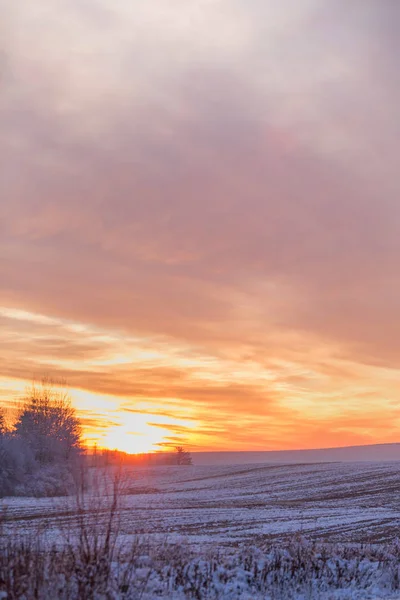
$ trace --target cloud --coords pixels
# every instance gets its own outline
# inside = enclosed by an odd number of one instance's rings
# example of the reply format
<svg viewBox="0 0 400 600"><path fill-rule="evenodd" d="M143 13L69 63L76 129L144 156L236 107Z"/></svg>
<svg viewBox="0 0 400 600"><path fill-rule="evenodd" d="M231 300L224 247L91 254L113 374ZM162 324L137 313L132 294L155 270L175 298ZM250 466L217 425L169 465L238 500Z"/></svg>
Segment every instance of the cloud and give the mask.
<svg viewBox="0 0 400 600"><path fill-rule="evenodd" d="M372 0L352 2L298 0L288 9L275 0L203 2L172 0L167 7L151 0L138 6L106 0L65 1L41 0L27 7L19 0L3 10L8 27L0 30L2 48L0 115L0 242L1 370L3 377L29 378L47 371L67 378L75 388L127 398L135 407L139 398L176 398L202 412L203 405L225 416L229 402L239 414L262 418L264 407L282 421L331 400L340 405L345 392L362 415L361 390L368 378L363 365L369 365L378 381L369 382L377 404L382 393L390 403L397 392L385 368L399 369L399 329L397 316L400 294L398 270L400 214L397 158L399 89L396 26L400 17L398 7ZM153 349L158 353L151 363L133 355L135 346L145 353ZM330 425L333 438L346 435ZM186 353L193 366L180 362Z"/></svg>

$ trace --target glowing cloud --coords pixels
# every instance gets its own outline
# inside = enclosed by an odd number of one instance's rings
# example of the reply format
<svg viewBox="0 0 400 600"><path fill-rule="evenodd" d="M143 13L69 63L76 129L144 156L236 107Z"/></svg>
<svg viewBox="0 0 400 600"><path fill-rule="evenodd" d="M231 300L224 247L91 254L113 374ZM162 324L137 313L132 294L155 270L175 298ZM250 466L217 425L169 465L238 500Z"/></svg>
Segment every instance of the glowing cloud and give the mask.
<svg viewBox="0 0 400 600"><path fill-rule="evenodd" d="M140 3L105 0L39 0L31 4L18 0L3 8L0 115L0 392L2 400L14 402L26 382L46 374L68 380L89 441L136 451L182 442L200 449L273 449L398 440L399 373L400 221L398 164L400 87L398 77L397 5L378 1L298 0L288 7L277 1L150 0Z"/></svg>

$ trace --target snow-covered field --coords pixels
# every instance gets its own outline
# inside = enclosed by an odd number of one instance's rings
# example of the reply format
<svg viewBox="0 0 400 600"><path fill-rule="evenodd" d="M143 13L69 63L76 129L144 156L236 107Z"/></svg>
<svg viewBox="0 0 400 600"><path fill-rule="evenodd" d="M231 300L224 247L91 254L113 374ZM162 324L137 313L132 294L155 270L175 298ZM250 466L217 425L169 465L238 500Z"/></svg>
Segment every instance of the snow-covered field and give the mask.
<svg viewBox="0 0 400 600"><path fill-rule="evenodd" d="M128 559L130 583L121 585L122 569L112 558L113 569L107 584L112 592L92 598L140 598L144 600L198 598L233 600L314 599L338 600L363 599L400 599L400 479L400 462L382 463L266 464L227 466L166 467L114 470L91 472L96 484L80 506L93 518L93 536L99 535L106 524L112 500L105 492L111 492L113 478L118 475L122 487L121 506L114 524L118 530L118 544L135 558ZM3 499L4 531L10 540L15 531L39 533L46 542L54 542L60 547L67 538L67 532L79 531L79 507L74 497L54 499L9 498ZM62 556L54 569L60 578L59 564L74 565L68 580L76 587L85 568L92 574L93 563L82 564L79 550L66 560ZM45 592L63 600L82 596L50 591ZM139 549L135 545L137 539L143 540ZM4 561L4 573L8 573L8 563ZM49 553L49 562L57 555ZM57 590L65 589L56 582ZM2 557L0 551L0 583Z"/></svg>
<svg viewBox="0 0 400 600"><path fill-rule="evenodd" d="M128 536L136 533L184 537L189 543L234 546L239 542L278 538L300 533L312 539L347 542L387 542L400 536L400 463L388 463L339 463L325 464L168 467L158 467L151 469L125 469L122 474L124 493L121 517L121 533ZM28 527L45 518L48 526L57 526L61 518L74 510L74 500L50 499L10 498L3 501L9 519L23 523Z"/></svg>

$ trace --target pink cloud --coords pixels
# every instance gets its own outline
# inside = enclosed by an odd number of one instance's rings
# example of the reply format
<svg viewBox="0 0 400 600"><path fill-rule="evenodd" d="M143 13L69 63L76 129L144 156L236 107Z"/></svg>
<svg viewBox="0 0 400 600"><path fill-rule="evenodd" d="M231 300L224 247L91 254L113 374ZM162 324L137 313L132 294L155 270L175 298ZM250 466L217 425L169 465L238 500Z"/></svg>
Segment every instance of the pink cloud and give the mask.
<svg viewBox="0 0 400 600"><path fill-rule="evenodd" d="M400 296L398 269L400 218L397 157L399 95L396 27L398 9L371 0L349 4L332 0L323 4L300 0L290 13L276 1L209 3L201 15L194 2L171 2L167 10L154 0L137 9L101 0L82 3L40 0L39 4L7 11L9 33L4 37L0 129L0 306L43 314L61 320L44 331L39 324L2 320L2 376L28 379L46 368L68 377L73 385L99 392L133 396L134 380L126 366L95 369L93 360L128 351L122 337L152 340L154 347L185 348L190 356L208 357L219 365L218 377L223 378L228 358L238 371L251 360L259 365L253 388L237 378L220 389L199 387L194 366L188 386L169 379L184 379L186 371L170 362L168 375L158 363L150 379L153 392L157 372L164 373L154 395L161 398L173 393L192 405L223 406L227 397L240 413L259 417L259 379L284 363L267 407L283 422L299 412L289 402L305 393L325 399L329 388L339 395L344 382L362 423L363 406L356 372L368 363L380 379L371 387L378 406L381 392L396 397L392 381L390 393L382 368L399 369L400 334L397 315ZM85 324L119 338L110 343L65 332L63 321ZM146 372L136 365L133 373L146 393L150 393ZM332 440L352 437L331 424ZM309 432L316 444L321 438L318 427ZM353 430L359 441L371 435ZM74 359L83 361L79 370Z"/></svg>

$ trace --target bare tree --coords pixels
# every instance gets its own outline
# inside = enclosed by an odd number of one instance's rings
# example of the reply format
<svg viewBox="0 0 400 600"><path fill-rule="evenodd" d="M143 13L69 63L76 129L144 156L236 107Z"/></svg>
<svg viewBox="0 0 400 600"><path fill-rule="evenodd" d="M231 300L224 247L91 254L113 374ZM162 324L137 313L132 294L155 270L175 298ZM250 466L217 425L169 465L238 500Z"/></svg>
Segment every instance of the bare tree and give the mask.
<svg viewBox="0 0 400 600"><path fill-rule="evenodd" d="M15 433L29 448L32 452L36 461L40 464L49 464L61 460L68 461L80 446L81 431L80 423L75 410L72 406L68 393L64 389L57 387L52 381L44 380L40 386L33 385L29 391L21 409L15 428Z"/></svg>
<svg viewBox="0 0 400 600"><path fill-rule="evenodd" d="M181 446L179 446L175 448L175 452L176 464L179 465L192 465L192 457L190 453Z"/></svg>

